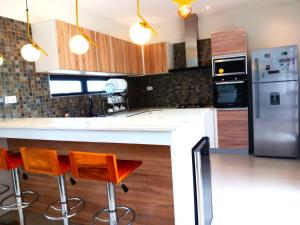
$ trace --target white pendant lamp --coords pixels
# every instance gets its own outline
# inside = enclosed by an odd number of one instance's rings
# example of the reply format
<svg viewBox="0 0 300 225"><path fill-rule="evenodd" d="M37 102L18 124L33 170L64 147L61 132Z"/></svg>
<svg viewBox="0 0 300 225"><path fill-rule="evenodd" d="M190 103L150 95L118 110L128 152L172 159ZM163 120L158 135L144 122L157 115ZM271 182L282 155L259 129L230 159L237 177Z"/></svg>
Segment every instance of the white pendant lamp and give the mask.
<svg viewBox="0 0 300 225"><path fill-rule="evenodd" d="M131 39L134 43L139 45L143 45L150 41L152 34L157 35L157 33L145 19L141 16L140 9L140 0L137 0L137 15L139 19L139 21L135 22L131 27L129 33Z"/></svg>
<svg viewBox="0 0 300 225"><path fill-rule="evenodd" d="M31 36L30 31L29 12L28 8L28 4L27 0L26 1L26 8L27 26L27 37L30 43L25 44L22 48L21 50L21 54L24 59L29 62L33 62L37 61L40 57L41 55L41 51L44 55L48 56L48 54L36 43L34 41Z"/></svg>
<svg viewBox="0 0 300 225"><path fill-rule="evenodd" d="M69 41L69 47L72 52L77 55L82 55L86 53L89 49L89 45L91 44L95 46L96 46L96 43L83 32L81 27L79 26L78 11L78 0L76 0L76 27L78 31L78 34L74 35Z"/></svg>

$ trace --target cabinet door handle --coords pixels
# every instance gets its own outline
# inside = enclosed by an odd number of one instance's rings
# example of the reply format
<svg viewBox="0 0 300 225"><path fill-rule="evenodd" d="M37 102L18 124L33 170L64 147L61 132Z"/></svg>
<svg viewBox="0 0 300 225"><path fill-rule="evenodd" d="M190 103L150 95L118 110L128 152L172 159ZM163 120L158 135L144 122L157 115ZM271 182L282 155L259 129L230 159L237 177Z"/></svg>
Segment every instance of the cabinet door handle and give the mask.
<svg viewBox="0 0 300 225"><path fill-rule="evenodd" d="M260 118L260 103L259 105L260 95L259 84L257 83L255 84L256 98L256 117L259 118ZM259 61L257 57L255 60L255 72L256 82L260 81L259 80Z"/></svg>

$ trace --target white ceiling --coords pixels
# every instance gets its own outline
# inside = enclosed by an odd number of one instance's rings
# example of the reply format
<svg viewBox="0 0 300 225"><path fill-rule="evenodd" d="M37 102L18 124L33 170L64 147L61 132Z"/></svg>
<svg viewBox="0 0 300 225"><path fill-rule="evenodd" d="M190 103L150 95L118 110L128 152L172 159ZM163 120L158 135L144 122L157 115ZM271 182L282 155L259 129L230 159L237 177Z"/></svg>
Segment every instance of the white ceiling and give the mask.
<svg viewBox="0 0 300 225"><path fill-rule="evenodd" d="M124 25L129 26L136 20L136 0L79 0L80 7L85 8L99 15L107 17L115 21ZM221 12L221 11L237 7L244 5L246 7L261 5L262 7L266 7L270 4L275 4L287 2L296 1L297 0L199 0L193 4L193 11L199 14L205 14ZM178 6L171 0L141 0L141 5L142 15L153 24L168 22L175 20L178 18L176 10ZM75 0L62 0L74 5ZM205 9L208 4L212 8L208 11Z"/></svg>

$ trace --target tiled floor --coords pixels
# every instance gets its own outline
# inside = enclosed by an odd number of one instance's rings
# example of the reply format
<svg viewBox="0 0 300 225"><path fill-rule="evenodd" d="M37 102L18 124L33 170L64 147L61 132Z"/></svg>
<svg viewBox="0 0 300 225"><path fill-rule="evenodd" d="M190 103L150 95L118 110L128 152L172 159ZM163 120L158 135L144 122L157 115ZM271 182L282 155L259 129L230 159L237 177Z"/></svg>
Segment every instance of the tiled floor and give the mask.
<svg viewBox="0 0 300 225"><path fill-rule="evenodd" d="M216 154L212 156L213 188L214 220L212 225L300 225L300 161L296 160L271 159L234 155L224 155ZM27 225L61 225L61 222L49 222L40 215L36 215L29 213L27 215ZM4 220L17 218L15 213L7 216L0 218L0 225L7 225L7 223L3 223ZM16 225L12 223L8 225Z"/></svg>
<svg viewBox="0 0 300 225"><path fill-rule="evenodd" d="M271 159L263 158L257 158L246 156L224 155L212 155L213 181L213 190L214 218L213 225L300 225L300 161L296 160Z"/></svg>

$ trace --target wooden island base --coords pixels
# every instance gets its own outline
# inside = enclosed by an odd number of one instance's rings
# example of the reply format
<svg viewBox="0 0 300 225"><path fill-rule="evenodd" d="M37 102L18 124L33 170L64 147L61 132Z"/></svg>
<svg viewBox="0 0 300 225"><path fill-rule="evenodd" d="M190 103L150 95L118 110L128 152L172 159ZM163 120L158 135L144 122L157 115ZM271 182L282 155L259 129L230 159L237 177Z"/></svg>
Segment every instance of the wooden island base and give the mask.
<svg viewBox="0 0 300 225"><path fill-rule="evenodd" d="M117 202L118 205L125 205L134 209L137 216L134 224L139 225L174 225L174 212L172 180L171 157L169 146L117 144L101 143L62 142L58 141L25 140L18 139L8 139L9 150L18 152L20 147L40 147L57 150L59 154L67 155L69 151L74 150L104 153L112 153L116 154L118 159L135 160L139 160L143 161L143 165L132 175L124 182L129 188L129 193L124 193L120 187L116 186ZM67 179L67 186L68 196L75 196L82 197L86 202L86 206L80 214L72 219L73 222L84 224L90 224L92 216L99 210L108 206L106 196L106 183L84 180L78 180L76 186L71 186L68 174ZM38 213L42 213L46 207L58 198L58 190L57 181L55 177L34 174L30 174L30 179L26 181L22 181L22 189L35 191L39 193L40 197L38 201L27 209Z"/></svg>

